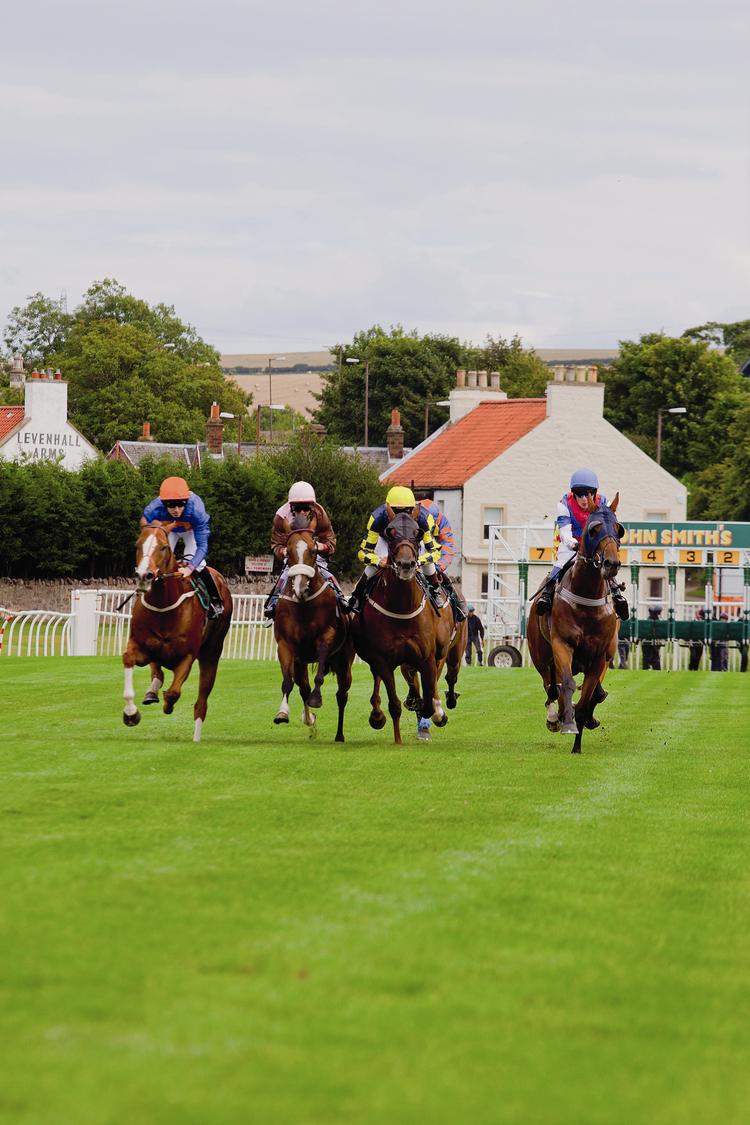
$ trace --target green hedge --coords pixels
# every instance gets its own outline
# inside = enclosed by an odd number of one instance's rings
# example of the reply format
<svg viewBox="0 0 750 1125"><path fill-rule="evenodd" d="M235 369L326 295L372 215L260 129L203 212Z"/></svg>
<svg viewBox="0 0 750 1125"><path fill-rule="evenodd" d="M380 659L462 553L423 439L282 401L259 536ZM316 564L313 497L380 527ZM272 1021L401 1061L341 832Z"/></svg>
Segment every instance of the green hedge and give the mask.
<svg viewBox="0 0 750 1125"><path fill-rule="evenodd" d="M201 469L186 471L185 464L166 459L147 459L137 470L124 463L95 459L74 473L52 462L20 463L0 461L0 576L26 579L63 577L86 578L130 575L134 565L134 545L143 508L157 494L160 481L167 475L182 475L205 502L213 525L208 560L226 575L242 573L246 554L268 553L272 518L294 479L309 479L332 519L339 539L333 567L344 578L360 570L355 555L370 512L385 495L375 469L358 458L351 458L331 443L303 433L288 446L245 462L233 457L218 461L205 459Z"/></svg>

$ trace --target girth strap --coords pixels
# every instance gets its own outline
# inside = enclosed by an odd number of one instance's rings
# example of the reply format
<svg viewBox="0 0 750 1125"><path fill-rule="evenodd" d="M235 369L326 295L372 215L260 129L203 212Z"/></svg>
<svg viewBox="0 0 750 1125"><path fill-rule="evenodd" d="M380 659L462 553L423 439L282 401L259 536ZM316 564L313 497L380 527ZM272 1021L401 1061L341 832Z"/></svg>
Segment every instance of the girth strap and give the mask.
<svg viewBox="0 0 750 1125"><path fill-rule="evenodd" d="M591 607L600 607L611 603L611 595L606 595L602 598L596 599L586 598L576 594L564 587L560 587L557 591L557 596L568 602L569 604L586 606Z"/></svg>

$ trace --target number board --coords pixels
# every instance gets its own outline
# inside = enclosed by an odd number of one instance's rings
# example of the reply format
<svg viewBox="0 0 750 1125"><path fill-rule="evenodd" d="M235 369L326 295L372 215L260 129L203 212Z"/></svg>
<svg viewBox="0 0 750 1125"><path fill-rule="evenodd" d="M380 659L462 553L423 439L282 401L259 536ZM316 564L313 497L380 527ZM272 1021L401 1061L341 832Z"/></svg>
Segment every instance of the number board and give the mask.
<svg viewBox="0 0 750 1125"><path fill-rule="evenodd" d="M678 551L679 563L682 566L705 565L705 551L697 549L682 549Z"/></svg>
<svg viewBox="0 0 750 1125"><path fill-rule="evenodd" d="M621 565L626 565L628 562L628 550L625 548L620 548L618 551L618 558Z"/></svg>
<svg viewBox="0 0 750 1125"><path fill-rule="evenodd" d="M740 567L740 550L715 550L713 554L714 565L721 566Z"/></svg>
<svg viewBox="0 0 750 1125"><path fill-rule="evenodd" d="M552 547L530 546L529 551L529 560L532 562L552 562L554 558L554 550Z"/></svg>
<svg viewBox="0 0 750 1125"><path fill-rule="evenodd" d="M654 548L641 549L640 553L642 565L655 565L659 566L664 565L664 559L665 553L664 549Z"/></svg>

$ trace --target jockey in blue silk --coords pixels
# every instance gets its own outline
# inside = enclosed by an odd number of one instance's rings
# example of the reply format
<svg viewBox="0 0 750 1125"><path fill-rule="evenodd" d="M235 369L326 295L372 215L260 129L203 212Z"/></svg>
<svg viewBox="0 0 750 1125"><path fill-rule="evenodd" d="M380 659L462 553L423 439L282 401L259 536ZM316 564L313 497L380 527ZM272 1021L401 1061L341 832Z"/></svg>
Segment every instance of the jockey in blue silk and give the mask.
<svg viewBox="0 0 750 1125"><path fill-rule="evenodd" d="M206 567L206 558L210 534L210 519L202 499L190 489L186 481L178 477L168 477L162 482L158 496L145 507L140 523L142 527L155 521L168 525L169 543L179 563L176 574L187 579L195 572L199 572L209 598L208 616L212 618L220 616L224 611L223 604L210 571ZM182 546L178 553L177 548L181 541Z"/></svg>
<svg viewBox="0 0 750 1125"><path fill-rule="evenodd" d="M436 528L434 519L424 507L418 505L411 489L403 486L393 486L388 492L385 503L372 512L358 552L358 558L367 564L348 602L349 611L358 612L362 609L362 602L374 585L379 570L388 564L388 549L382 535L394 517L402 512L410 515L419 528L421 544L419 559L420 567L429 584L431 600L437 609L446 604L435 567L440 558L440 548L435 536Z"/></svg>
<svg viewBox="0 0 750 1125"><path fill-rule="evenodd" d="M570 565L575 556L589 516L588 508L583 506L591 496L598 506L606 506L606 497L598 492L599 486L597 475L592 469L580 468L571 475L570 490L558 503L554 535L555 562L541 592L536 601L536 610L541 616L550 612L558 578ZM621 619L628 620L629 608L618 583L612 578L610 586L614 609Z"/></svg>

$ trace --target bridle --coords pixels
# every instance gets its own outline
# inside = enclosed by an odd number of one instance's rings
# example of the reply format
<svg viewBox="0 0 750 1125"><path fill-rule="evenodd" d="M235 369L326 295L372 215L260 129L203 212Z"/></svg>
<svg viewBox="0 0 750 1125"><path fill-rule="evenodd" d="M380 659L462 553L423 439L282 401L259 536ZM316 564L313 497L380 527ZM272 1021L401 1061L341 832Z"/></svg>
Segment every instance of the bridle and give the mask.
<svg viewBox="0 0 750 1125"><path fill-rule="evenodd" d="M316 563L318 554L317 542L311 529L292 529L287 538L287 558L291 557L289 546L291 540L297 537L298 541L295 546L305 548L302 552L297 552L298 561L289 566L287 572L292 581L293 595L282 594L282 598L300 603L309 601L317 597L326 587L326 583L322 579L319 588L308 594L311 580L318 574ZM305 553L312 557L312 564L302 561Z"/></svg>
<svg viewBox="0 0 750 1125"><path fill-rule="evenodd" d="M384 537L388 545L388 555L389 565L401 581L410 581L415 577L419 558L418 535L418 525L408 514L399 513L389 524L385 530ZM396 559L396 552L406 550L409 556L407 559Z"/></svg>
<svg viewBox="0 0 750 1125"><path fill-rule="evenodd" d="M156 554L164 555L166 552L167 566L174 556L169 543L168 534L163 527L156 525L148 525L143 530L138 542L141 546L142 553L140 561L136 562L136 575L138 579L137 592L142 593L146 592L154 583L177 575L177 570L165 570L160 573L160 564L154 561ZM141 545L141 538L146 531L157 541L145 554L145 548L150 543L147 537ZM146 568L142 570L145 562Z"/></svg>
<svg viewBox="0 0 750 1125"><path fill-rule="evenodd" d="M594 512L587 522L582 539L587 553L577 555L578 559L586 565L604 573L607 577L612 578L618 573L620 565L619 556L614 559L608 559L601 548L606 543L610 541L614 543L616 551L619 551L621 537L618 533L619 526L609 509L603 509L595 515L602 518L594 518Z"/></svg>

